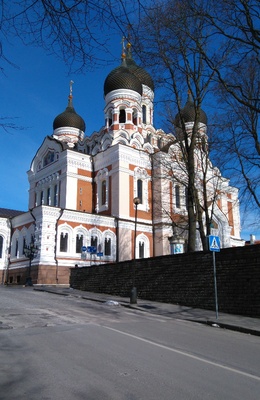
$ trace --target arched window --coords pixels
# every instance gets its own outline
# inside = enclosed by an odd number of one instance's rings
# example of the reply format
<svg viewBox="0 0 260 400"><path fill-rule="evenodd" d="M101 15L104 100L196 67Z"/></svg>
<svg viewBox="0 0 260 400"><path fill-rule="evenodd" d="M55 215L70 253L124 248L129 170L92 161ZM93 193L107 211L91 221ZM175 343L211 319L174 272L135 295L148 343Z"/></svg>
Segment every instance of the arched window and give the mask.
<svg viewBox="0 0 260 400"><path fill-rule="evenodd" d="M143 105L142 108L142 116L143 124L146 124L147 122L147 109L145 105Z"/></svg>
<svg viewBox="0 0 260 400"><path fill-rule="evenodd" d="M76 239L76 253L80 253L82 252L83 240L83 235L81 234L77 234Z"/></svg>
<svg viewBox="0 0 260 400"><path fill-rule="evenodd" d="M56 208L58 205L58 188L57 183L54 187L53 198L53 204Z"/></svg>
<svg viewBox="0 0 260 400"><path fill-rule="evenodd" d="M18 254L19 244L18 239L16 239L15 246L15 255L17 258Z"/></svg>
<svg viewBox="0 0 260 400"><path fill-rule="evenodd" d="M47 205L51 205L51 201L50 188L48 188L47 193Z"/></svg>
<svg viewBox="0 0 260 400"><path fill-rule="evenodd" d="M119 118L119 123L125 123L126 121L126 113L125 109L120 109Z"/></svg>
<svg viewBox="0 0 260 400"><path fill-rule="evenodd" d="M111 126L113 121L112 110L109 110L108 119L108 126Z"/></svg>
<svg viewBox="0 0 260 400"><path fill-rule="evenodd" d="M104 246L104 255L106 256L110 256L111 254L111 238L106 237L105 239Z"/></svg>
<svg viewBox="0 0 260 400"><path fill-rule="evenodd" d="M180 187L181 186L177 185L175 187L175 202L176 208L180 208Z"/></svg>
<svg viewBox="0 0 260 400"><path fill-rule="evenodd" d="M91 236L91 246L96 248L97 250L97 236Z"/></svg>
<svg viewBox="0 0 260 400"><path fill-rule="evenodd" d="M106 203L106 189L107 185L106 184L106 180L103 180L101 186L101 205L105 205Z"/></svg>
<svg viewBox="0 0 260 400"><path fill-rule="evenodd" d="M0 258L2 258L3 254L3 238L4 237L0 236Z"/></svg>
<svg viewBox="0 0 260 400"><path fill-rule="evenodd" d="M138 110L134 109L132 115L133 124L136 125L138 125L138 116L137 111Z"/></svg>
<svg viewBox="0 0 260 400"><path fill-rule="evenodd" d="M68 250L68 233L66 233L62 232L60 236L60 252L67 252Z"/></svg>
<svg viewBox="0 0 260 400"><path fill-rule="evenodd" d="M137 182L137 196L140 200L140 204L144 203L143 202L143 181L140 179L138 179Z"/></svg>
<svg viewBox="0 0 260 400"><path fill-rule="evenodd" d="M139 258L144 258L144 242L141 242L140 240L139 245Z"/></svg>

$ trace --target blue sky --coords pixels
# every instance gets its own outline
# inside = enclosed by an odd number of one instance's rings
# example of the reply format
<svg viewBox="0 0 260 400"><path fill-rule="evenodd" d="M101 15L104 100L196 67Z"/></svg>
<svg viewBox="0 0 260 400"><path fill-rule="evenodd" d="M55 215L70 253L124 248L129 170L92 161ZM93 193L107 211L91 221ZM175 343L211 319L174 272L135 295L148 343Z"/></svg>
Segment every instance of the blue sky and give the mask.
<svg viewBox="0 0 260 400"><path fill-rule="evenodd" d="M2 143L0 153L1 188L0 193L0 207L21 210L28 210L28 192L29 186L26 172L29 170L31 161L46 135L52 135L52 124L55 117L66 109L69 92L69 83L72 78L74 82L73 89L73 102L76 112L84 118L86 125L86 135L91 135L93 131L100 129L104 122L104 112L103 83L108 73L120 63L121 47L121 38L114 42L113 54L119 59L108 66L96 69L92 72L77 75L73 74L68 75L68 69L63 62L53 55L49 57L41 48L27 47L19 42L13 45L5 44L4 51L7 58L18 67L5 64L5 74L0 74L1 94L1 117L11 117L5 119L24 128L6 132L1 128ZM241 237L248 240L251 233L260 238L260 227L257 232L244 227Z"/></svg>

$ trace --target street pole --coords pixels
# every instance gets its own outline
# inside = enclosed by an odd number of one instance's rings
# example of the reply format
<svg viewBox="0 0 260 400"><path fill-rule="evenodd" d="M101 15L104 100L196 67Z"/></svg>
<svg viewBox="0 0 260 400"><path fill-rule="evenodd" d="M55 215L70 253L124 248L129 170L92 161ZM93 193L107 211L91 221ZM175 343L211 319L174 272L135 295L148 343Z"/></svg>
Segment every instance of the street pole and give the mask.
<svg viewBox="0 0 260 400"><path fill-rule="evenodd" d="M132 304L136 304L137 302L137 288L135 287L135 283L136 265L136 239L137 221L137 208L141 201L140 201L139 197L135 197L133 201L133 202L135 206L135 219L134 238L134 256L132 268L132 287L130 297L130 303Z"/></svg>
<svg viewBox="0 0 260 400"><path fill-rule="evenodd" d="M216 321L218 318L218 302L217 285L216 270L215 253L213 250L212 254L213 252L213 263L214 275L214 279L215 295L215 301L216 317Z"/></svg>

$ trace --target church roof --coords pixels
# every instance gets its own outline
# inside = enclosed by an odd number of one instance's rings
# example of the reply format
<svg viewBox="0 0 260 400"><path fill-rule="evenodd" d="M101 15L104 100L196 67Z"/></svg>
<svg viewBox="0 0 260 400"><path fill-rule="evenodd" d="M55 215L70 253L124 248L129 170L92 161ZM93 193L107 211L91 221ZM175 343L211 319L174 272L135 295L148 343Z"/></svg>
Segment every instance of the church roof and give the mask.
<svg viewBox="0 0 260 400"><path fill-rule="evenodd" d="M183 118L184 123L188 122L192 122L195 121L196 114L196 110L195 108L193 99L191 94L189 93L187 101L183 109L176 115L175 120L175 126L179 127L183 127L181 125L181 121ZM201 109L200 108L199 119L198 123L199 122L204 124L207 125L207 116L205 112Z"/></svg>
<svg viewBox="0 0 260 400"><path fill-rule="evenodd" d="M152 79L149 73L144 69L136 64L132 57L131 50L131 46L128 42L126 53L124 52L122 56L122 64L111 71L108 75L104 83L104 93L105 95L114 90L121 89L129 89L137 92L142 95L142 84L147 86L154 91L154 84Z"/></svg>
<svg viewBox="0 0 260 400"><path fill-rule="evenodd" d="M71 81L70 92L70 94L68 98L68 105L64 112L63 112L57 116L56 117L53 122L53 128L54 130L58 128L65 127L71 127L76 128L84 132L85 132L86 128L85 122L81 116L77 114L73 106L72 99L72 85L73 81Z"/></svg>
<svg viewBox="0 0 260 400"><path fill-rule="evenodd" d="M25 211L21 211L10 209L4 208L0 208L0 218L12 218L22 214L26 212Z"/></svg>

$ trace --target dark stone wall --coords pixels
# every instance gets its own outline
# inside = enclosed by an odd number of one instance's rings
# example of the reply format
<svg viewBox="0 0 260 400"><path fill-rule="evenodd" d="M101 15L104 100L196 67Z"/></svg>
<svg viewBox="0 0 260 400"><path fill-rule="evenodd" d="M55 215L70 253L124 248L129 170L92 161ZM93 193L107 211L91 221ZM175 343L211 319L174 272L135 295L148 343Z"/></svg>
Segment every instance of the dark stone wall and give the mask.
<svg viewBox="0 0 260 400"><path fill-rule="evenodd" d="M213 264L213 252L197 252L190 254L171 255L137 260L134 267L134 261L129 261L113 264L71 269L70 284L75 289L120 296L129 297L132 284L133 275L135 269L135 285L137 289L139 298L161 302L185 305L191 307L215 310L215 298ZM223 249L215 254L217 277L218 299L219 311L229 313L258 317L260 316L260 245L253 245L243 247Z"/></svg>

